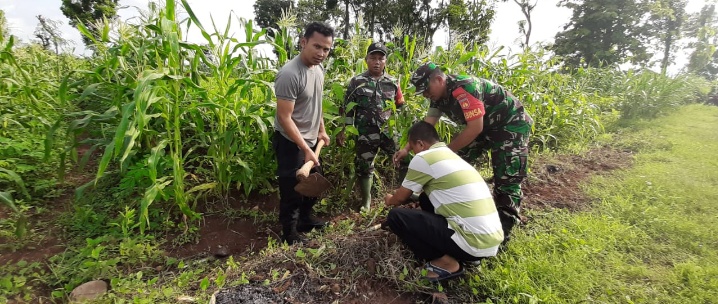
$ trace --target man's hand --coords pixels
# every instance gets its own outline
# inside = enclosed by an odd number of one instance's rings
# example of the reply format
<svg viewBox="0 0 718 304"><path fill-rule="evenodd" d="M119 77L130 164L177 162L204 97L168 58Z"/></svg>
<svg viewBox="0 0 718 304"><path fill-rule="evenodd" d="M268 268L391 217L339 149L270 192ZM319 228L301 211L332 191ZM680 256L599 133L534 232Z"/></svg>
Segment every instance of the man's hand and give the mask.
<svg viewBox="0 0 718 304"><path fill-rule="evenodd" d="M399 149L393 156L393 161L394 165L398 167L400 163L408 154L408 150L404 149Z"/></svg>
<svg viewBox="0 0 718 304"><path fill-rule="evenodd" d="M393 195L394 194L386 194L384 198L384 201L387 206L391 206L395 205L391 202Z"/></svg>
<svg viewBox="0 0 718 304"><path fill-rule="evenodd" d="M411 195L413 192L407 188L406 188L402 186L396 190L395 190L393 194L388 194L384 197L384 201L387 206L399 206L405 203Z"/></svg>
<svg viewBox="0 0 718 304"><path fill-rule="evenodd" d="M303 149L305 156L305 163L312 161L314 162L314 166L316 166L320 165L318 157L307 145L307 148Z"/></svg>
<svg viewBox="0 0 718 304"><path fill-rule="evenodd" d="M328 135L325 131L321 130L318 134L317 142L324 140L325 144L323 145L328 146L329 146L330 142L330 139Z"/></svg>
<svg viewBox="0 0 718 304"><path fill-rule="evenodd" d="M469 121L464 129L453 138L452 138L451 142L447 145L452 151L457 152L461 149L467 146L473 142L476 138L483 130L483 117L479 117L479 118Z"/></svg>
<svg viewBox="0 0 718 304"><path fill-rule="evenodd" d="M336 136L337 143L340 147L344 147L346 139L345 131L343 130L341 130Z"/></svg>

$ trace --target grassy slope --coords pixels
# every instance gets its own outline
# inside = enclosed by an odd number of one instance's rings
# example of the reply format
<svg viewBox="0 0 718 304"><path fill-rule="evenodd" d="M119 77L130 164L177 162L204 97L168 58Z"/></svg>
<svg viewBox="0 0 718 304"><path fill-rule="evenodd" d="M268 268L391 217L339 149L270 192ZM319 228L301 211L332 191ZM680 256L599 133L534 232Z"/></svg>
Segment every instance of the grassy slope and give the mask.
<svg viewBox="0 0 718 304"><path fill-rule="evenodd" d="M520 302L575 303L579 302L618 303L718 303L718 234L714 231L718 226L718 116L717 107L694 105L682 108L672 115L645 123L632 124L614 139L617 145L636 151L636 165L629 170L604 177L596 177L584 188L597 201L591 211L571 214L562 210L532 214L533 220L514 240L510 250L472 277L469 282L475 293L489 295L492 302Z"/></svg>

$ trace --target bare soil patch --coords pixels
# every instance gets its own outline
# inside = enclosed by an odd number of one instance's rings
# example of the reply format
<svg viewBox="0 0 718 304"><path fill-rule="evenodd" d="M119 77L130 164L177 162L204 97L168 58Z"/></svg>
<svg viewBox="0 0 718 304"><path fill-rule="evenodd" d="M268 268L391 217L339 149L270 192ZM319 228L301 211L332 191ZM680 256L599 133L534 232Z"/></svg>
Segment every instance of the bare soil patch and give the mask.
<svg viewBox="0 0 718 304"><path fill-rule="evenodd" d="M583 210L590 206L590 200L580 188L580 184L592 176L604 174L616 169L627 168L633 164L633 154L629 151L612 149L607 147L591 150L581 155L558 155L554 157L537 159L532 165L530 175L523 188L524 194L523 208L564 208L573 211Z"/></svg>
<svg viewBox="0 0 718 304"><path fill-rule="evenodd" d="M77 170L69 172L63 187L64 191L62 195L50 201L45 202L43 208L47 208L42 212L37 214L29 214L27 228L28 226L28 234L21 239L11 239L0 237L0 244L9 244L13 242L18 246L0 246L0 265L5 265L9 263L15 263L21 260L29 262L29 263L43 261L48 258L65 250L66 246L61 234L57 232L56 222L59 215L65 213L71 205L74 195L74 189L93 179L93 175ZM5 219L10 218L10 209L3 206L0 209L0 219Z"/></svg>
<svg viewBox="0 0 718 304"><path fill-rule="evenodd" d="M12 264L22 261L30 263L39 262L44 263L48 258L66 251L66 242L57 224L59 216L71 209L75 189L92 180L95 176L93 171L89 171L88 168L95 168L97 164L96 159L100 153L96 151L91 156L87 165L83 168L76 167L65 174L63 185L59 186L64 190L58 198L48 199L42 203L43 212L35 214L29 214L27 227L28 231L27 235L21 239L11 239L0 237L0 244L6 244L11 246L0 246L0 266ZM0 219L10 218L10 209L4 206L0 206ZM38 291L42 292L42 297L49 297L52 290L46 286L38 286ZM85 154L89 152L89 146L79 146L78 151L78 159L83 158ZM44 270L50 270L46 265Z"/></svg>
<svg viewBox="0 0 718 304"><path fill-rule="evenodd" d="M243 255L253 252L257 252L266 246L268 235L276 239L276 231L271 230L276 228L266 223L257 223L253 220L241 219L228 219L221 215L211 215L204 217L199 232L199 241L196 243L191 243L178 246L168 245L165 250L168 256L180 258L188 258L212 255L226 256L231 255Z"/></svg>
<svg viewBox="0 0 718 304"><path fill-rule="evenodd" d="M192 242L178 246L173 246L174 240L181 235L176 233L169 236L165 251L168 256L183 258L201 257L211 255L215 255L223 257L231 255L239 256L258 251L267 246L268 236L278 240L280 228L276 220L267 219L268 215L277 215L279 208L279 197L275 194L266 195L254 194L250 195L248 199L238 199L241 195L234 193L225 203L214 203L210 206L205 204L200 212L205 213L200 224L197 243Z"/></svg>

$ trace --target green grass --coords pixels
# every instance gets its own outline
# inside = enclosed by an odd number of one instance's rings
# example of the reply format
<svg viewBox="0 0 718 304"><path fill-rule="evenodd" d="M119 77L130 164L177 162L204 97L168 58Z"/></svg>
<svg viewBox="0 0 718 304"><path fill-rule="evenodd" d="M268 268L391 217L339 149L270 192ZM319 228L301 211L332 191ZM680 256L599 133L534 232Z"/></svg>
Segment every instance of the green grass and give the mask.
<svg viewBox="0 0 718 304"><path fill-rule="evenodd" d="M509 250L473 276L466 284L476 295L474 300L505 303L530 303L535 302L560 303L718 303L718 235L714 231L718 224L718 145L718 108L698 105L682 107L672 115L649 121L630 123L614 140L617 146L637 151L635 166L628 170L593 179L584 186L595 202L590 211L575 213L558 210L531 213L532 221L517 234Z"/></svg>

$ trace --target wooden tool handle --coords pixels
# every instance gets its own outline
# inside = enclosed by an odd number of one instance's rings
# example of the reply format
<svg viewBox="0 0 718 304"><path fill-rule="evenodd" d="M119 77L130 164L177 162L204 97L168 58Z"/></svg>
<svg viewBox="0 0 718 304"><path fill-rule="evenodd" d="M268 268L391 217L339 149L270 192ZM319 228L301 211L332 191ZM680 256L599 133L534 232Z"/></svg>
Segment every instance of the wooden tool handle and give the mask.
<svg viewBox="0 0 718 304"><path fill-rule="evenodd" d="M310 161L306 162L298 171L297 169L296 176L298 178L307 178L311 169L314 165L314 162L310 160ZM320 140L317 145L315 151L315 153L318 159L321 150L325 143L324 140Z"/></svg>

